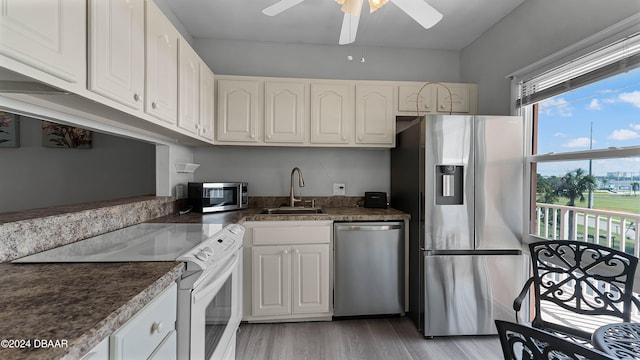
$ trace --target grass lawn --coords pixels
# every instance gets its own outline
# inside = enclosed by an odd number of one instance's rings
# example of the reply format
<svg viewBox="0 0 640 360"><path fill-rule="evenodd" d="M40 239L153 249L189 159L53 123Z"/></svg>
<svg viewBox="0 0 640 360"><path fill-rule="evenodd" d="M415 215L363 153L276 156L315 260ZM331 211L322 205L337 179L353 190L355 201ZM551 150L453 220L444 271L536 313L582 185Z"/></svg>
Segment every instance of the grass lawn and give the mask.
<svg viewBox="0 0 640 360"><path fill-rule="evenodd" d="M592 208L596 209L627 212L630 213L640 213L640 192L636 196L631 192L627 194L613 193L606 191L598 191L594 193L594 199ZM560 205L567 205L568 199L564 198L560 198L553 204ZM575 206L586 208L587 206L587 194L585 194L585 202L576 202Z"/></svg>

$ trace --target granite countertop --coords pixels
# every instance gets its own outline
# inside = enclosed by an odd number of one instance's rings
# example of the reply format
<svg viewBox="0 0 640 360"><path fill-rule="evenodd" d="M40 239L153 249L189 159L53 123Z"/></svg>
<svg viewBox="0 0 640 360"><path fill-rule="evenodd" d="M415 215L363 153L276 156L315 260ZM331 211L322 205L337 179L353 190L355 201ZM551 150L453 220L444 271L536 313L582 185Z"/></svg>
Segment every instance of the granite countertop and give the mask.
<svg viewBox="0 0 640 360"><path fill-rule="evenodd" d="M0 263L2 278L0 285L0 340L31 340L31 347L23 349L7 349L4 341L0 350L0 359L78 359L121 326L145 305L173 283L183 272L184 264L175 262L135 262L129 263L19 264ZM42 340L59 347L42 348ZM40 348L35 348L37 338Z"/></svg>
<svg viewBox="0 0 640 360"><path fill-rule="evenodd" d="M184 215L170 215L154 219L149 221L155 223L207 223L228 225L234 223L242 224L246 221L310 221L326 220L337 221L377 221L408 220L410 215L401 211L390 208L339 207L323 207L325 214L283 215L265 214L261 214L262 208L251 208L242 210L204 214L191 212Z"/></svg>
<svg viewBox="0 0 640 360"><path fill-rule="evenodd" d="M0 263L1 280L0 285L0 340L31 340L31 347L26 349L8 349L0 347L0 359L77 359L123 325L126 321L179 277L184 270L184 263L173 262L26 264ZM2 262L31 253L33 248L43 250L130 225L120 217L138 213L133 222L168 223L204 223L225 225L250 221L365 221L408 220L410 215L394 209L377 209L354 206L350 199L331 199L321 204L326 214L288 215L275 215L261 214L263 207L273 207L273 203L285 203L286 197L258 199L249 209L208 214L192 213L178 215L167 205L169 200L164 198L134 198L110 204L109 208L92 210L90 205L85 208L70 207L57 217L38 217L29 212L8 214L0 218L0 232ZM36 339L49 341L60 347L34 348ZM75 237L59 240L60 228L75 229L72 233ZM101 221L106 222L104 229L84 231L83 223L92 224L91 230ZM12 241L11 234L20 234L19 241ZM78 225L67 218L77 216ZM52 215L47 212L34 212L43 216ZM23 249L25 241L29 242L30 247Z"/></svg>

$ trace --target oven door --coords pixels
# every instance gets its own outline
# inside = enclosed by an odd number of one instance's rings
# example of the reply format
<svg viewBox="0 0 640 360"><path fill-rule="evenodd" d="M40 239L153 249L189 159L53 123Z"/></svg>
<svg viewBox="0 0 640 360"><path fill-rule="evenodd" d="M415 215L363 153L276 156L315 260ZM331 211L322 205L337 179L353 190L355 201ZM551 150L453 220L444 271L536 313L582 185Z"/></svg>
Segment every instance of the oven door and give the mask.
<svg viewBox="0 0 640 360"><path fill-rule="evenodd" d="M182 334L178 329L179 343L179 358L200 359L235 359L235 335L241 320L242 248L231 256L217 269L206 271L191 290L185 289L181 291L190 293L189 300L190 314L186 320L187 314L178 322L188 321L188 326L182 327ZM184 311L186 303L179 304Z"/></svg>

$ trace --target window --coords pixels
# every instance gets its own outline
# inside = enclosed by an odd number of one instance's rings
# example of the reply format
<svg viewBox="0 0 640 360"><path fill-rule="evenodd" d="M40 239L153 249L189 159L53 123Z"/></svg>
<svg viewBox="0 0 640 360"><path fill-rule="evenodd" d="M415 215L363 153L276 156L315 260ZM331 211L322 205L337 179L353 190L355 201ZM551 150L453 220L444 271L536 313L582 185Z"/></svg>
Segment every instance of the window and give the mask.
<svg viewBox="0 0 640 360"><path fill-rule="evenodd" d="M558 239L578 239L613 247L638 256L640 251L640 232L637 227L640 220L640 34L633 34L564 64L519 81L516 105L530 125L532 139L528 161L530 173L531 200L530 205L530 234L538 237Z"/></svg>

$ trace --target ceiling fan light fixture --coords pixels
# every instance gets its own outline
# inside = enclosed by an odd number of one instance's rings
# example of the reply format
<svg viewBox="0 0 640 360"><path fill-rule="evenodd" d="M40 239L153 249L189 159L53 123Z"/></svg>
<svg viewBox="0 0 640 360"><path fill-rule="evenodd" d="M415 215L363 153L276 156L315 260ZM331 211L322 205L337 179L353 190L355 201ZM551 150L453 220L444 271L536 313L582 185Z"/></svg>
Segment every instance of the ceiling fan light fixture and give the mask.
<svg viewBox="0 0 640 360"><path fill-rule="evenodd" d="M363 0L335 0L338 4L342 5L341 10L346 14L348 14L352 16L360 16L361 11L363 3Z"/></svg>
<svg viewBox="0 0 640 360"><path fill-rule="evenodd" d="M369 3L370 13L372 13L377 10L384 6L384 5L388 3L389 0L368 0Z"/></svg>

